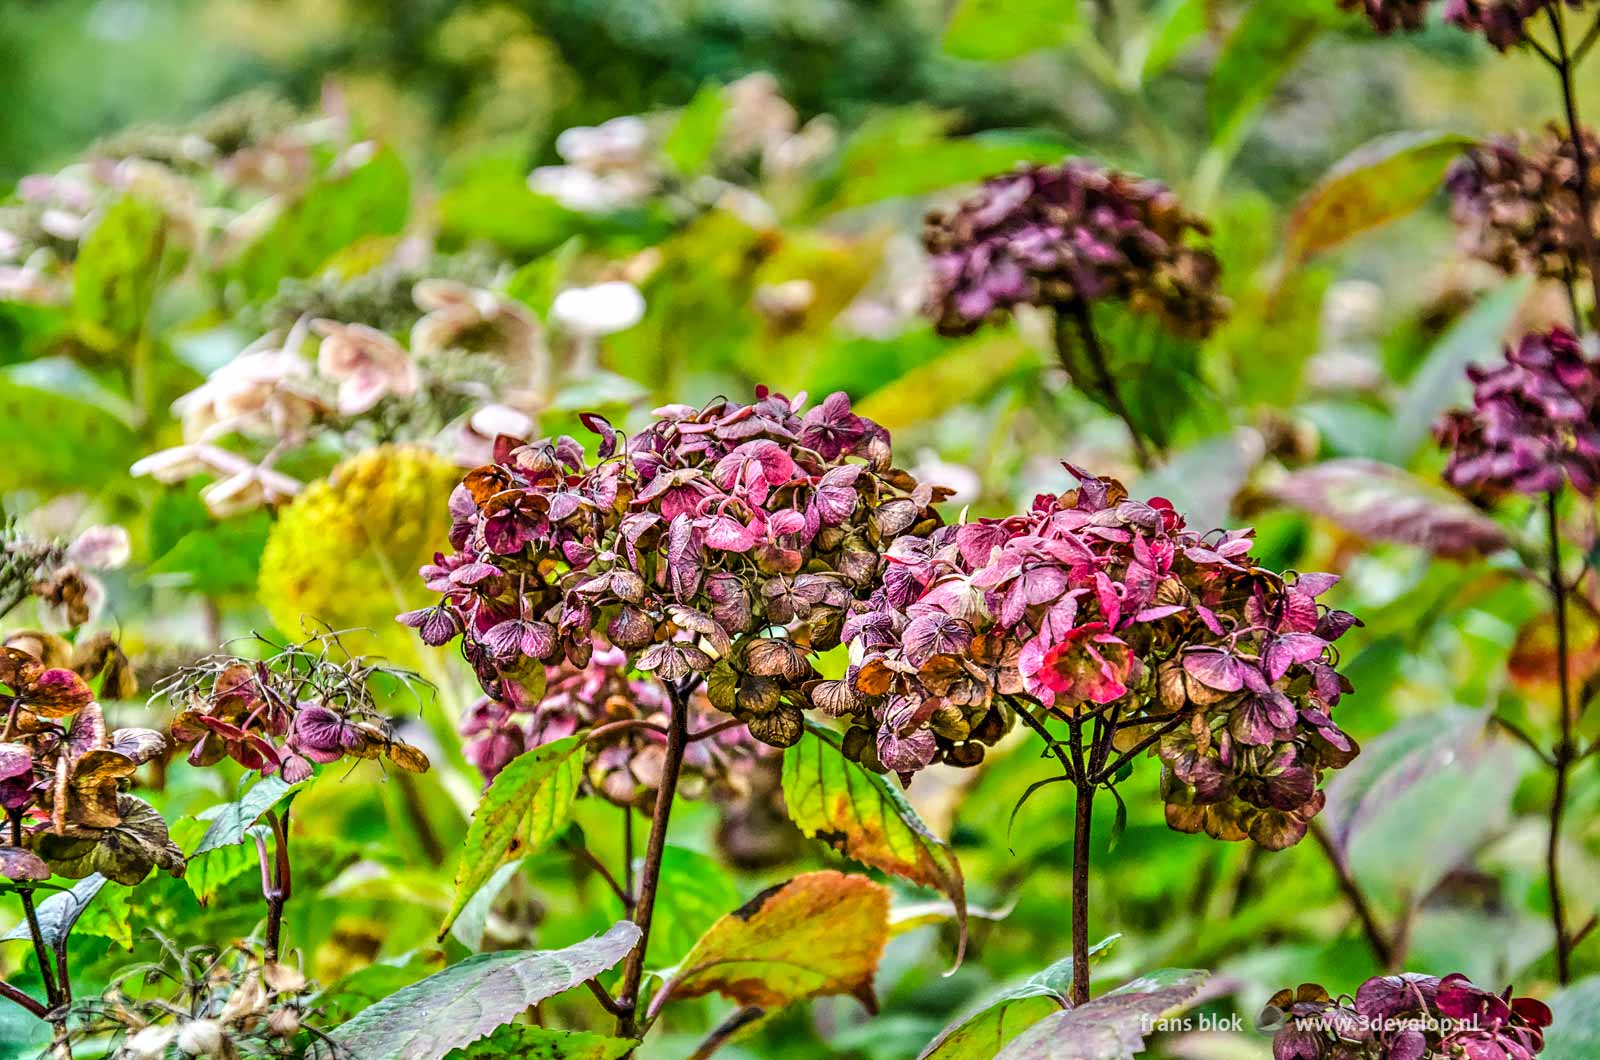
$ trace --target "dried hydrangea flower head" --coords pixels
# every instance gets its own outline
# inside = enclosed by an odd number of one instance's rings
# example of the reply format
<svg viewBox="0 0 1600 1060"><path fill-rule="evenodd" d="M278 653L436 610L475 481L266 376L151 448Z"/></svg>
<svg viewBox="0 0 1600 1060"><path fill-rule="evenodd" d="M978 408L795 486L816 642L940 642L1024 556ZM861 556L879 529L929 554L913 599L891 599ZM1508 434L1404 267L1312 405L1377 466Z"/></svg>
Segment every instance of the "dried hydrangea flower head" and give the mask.
<svg viewBox="0 0 1600 1060"><path fill-rule="evenodd" d="M1347 10L1358 10L1365 15L1379 33L1387 35L1399 29L1413 31L1422 28L1431 0L1338 0L1339 6Z"/></svg>
<svg viewBox="0 0 1600 1060"><path fill-rule="evenodd" d="M486 782L522 752L577 733L620 722L640 721L654 727L620 725L594 739L585 778L588 790L620 805L649 808L660 783L668 719L675 705L659 680L629 675L627 653L597 638L588 665L579 669L564 659L547 668L545 692L537 702L528 702L515 684L508 687L512 697L505 701L483 698L470 709L462 727L468 760L478 767ZM691 798L710 790L730 790L742 787L738 774L769 750L739 726L687 746L677 794ZM719 716L701 689L688 698L692 730L701 731L718 723Z"/></svg>
<svg viewBox="0 0 1600 1060"><path fill-rule="evenodd" d="M155 688L155 695L169 698L180 707L169 728L174 743L190 747L188 762L202 768L228 758L265 775L281 774L291 784L312 776L314 763L329 764L345 758L384 759L409 772L425 772L430 766L424 753L396 737L393 724L378 710L373 690L396 691L421 681L417 675L365 656L348 654L336 633L324 633L297 644L279 645L256 636L266 655L255 660L227 654L214 654L182 669Z"/></svg>
<svg viewBox="0 0 1600 1060"><path fill-rule="evenodd" d="M1444 0L1442 14L1443 20L1469 32L1481 33L1490 44L1502 52L1521 43L1528 37L1526 23L1560 0ZM1422 29L1432 0L1338 0L1340 8L1358 10L1365 15L1379 33L1388 34L1398 29L1413 31ZM1586 0L1564 0L1569 8L1580 9Z"/></svg>
<svg viewBox="0 0 1600 1060"><path fill-rule="evenodd" d="M1324 801L1316 786L1324 770L1348 764L1357 749L1330 716L1347 685L1332 644L1357 621L1316 601L1338 578L1322 574L1281 576L1255 565L1250 530L1196 532L1166 500L1133 501L1120 483L1068 466L1082 484L1060 496L1042 495L1024 515L946 527L892 544L882 587L845 623L852 662L847 678L817 687L817 702L852 720L844 749L870 766L908 774L936 761L971 766L1009 726L1011 713L1030 701L1061 717L1100 720L1113 727L1124 750L1149 741L1163 765L1163 791L1171 827L1279 849L1297 842Z"/></svg>
<svg viewBox="0 0 1600 1060"><path fill-rule="evenodd" d="M1073 159L1059 165L1028 167L987 180L976 194L949 211L931 213L924 227L924 243L931 257L932 284L927 309L942 334L958 335L972 332L986 320L1024 304L1054 306L1103 300L1126 301L1135 312L1153 314L1179 334L1203 336L1218 322L1224 307L1216 288L1218 265L1210 250L1189 244L1190 236L1207 234L1205 222L1184 210L1174 194L1161 184Z"/></svg>
<svg viewBox="0 0 1600 1060"><path fill-rule="evenodd" d="M1491 499L1510 493L1537 495L1559 490L1565 481L1586 498L1600 493L1600 360L1587 355L1577 337L1560 328L1525 336L1513 347L1506 347L1504 363L1488 367L1468 366L1467 373L1474 385L1474 408L1451 410L1435 425L1436 436L1451 456L1443 477L1459 490Z"/></svg>
<svg viewBox="0 0 1600 1060"><path fill-rule="evenodd" d="M1377 976L1364 982L1353 997L1335 998L1314 982L1279 992L1270 999L1259 1023L1265 1028L1277 1027L1273 1042L1273 1060L1530 1060L1543 1049L1543 1030L1553 1022L1549 1008L1535 999L1514 997L1509 986L1502 995L1483 990L1459 973L1440 978L1414 973Z"/></svg>
<svg viewBox="0 0 1600 1060"><path fill-rule="evenodd" d="M124 790L136 768L165 750L163 735L142 727L111 730L86 678L105 668L105 660L89 652L77 670L49 664L69 648L47 634L30 634L0 647L0 703L6 710L5 729L0 734L0 806L13 824L5 839L23 841L0 848L0 874L15 880L44 880L53 873L78 879L96 872L128 885L142 881L155 866L182 875L183 853L170 841L166 823L154 808ZM126 692L127 671L107 671L106 683ZM40 656L18 645L37 645Z"/></svg>
<svg viewBox="0 0 1600 1060"><path fill-rule="evenodd" d="M813 407L760 388L751 404L672 405L656 410L650 426L626 440L600 416L583 417L599 440L595 462L573 438L498 442L495 462L470 471L451 499L453 553L422 569L423 581L442 596L439 604L400 616L431 645L457 638L487 694L495 700L536 702L543 693L547 666L564 660L586 668L595 650L590 632L600 629L634 664L682 695L704 678L712 704L744 720L757 740L784 747L800 739L808 685L817 678L810 657L837 644L846 609L876 586L894 539L938 525L932 504L944 494L891 467L888 432L856 414L842 392Z"/></svg>
<svg viewBox="0 0 1600 1060"><path fill-rule="evenodd" d="M1563 280L1584 274L1588 267L1578 190L1578 167L1573 140L1553 128L1525 154L1512 139L1501 138L1475 146L1451 167L1447 179L1452 218L1459 227L1465 252L1510 273L1526 272ZM1583 135L1584 156L1591 161L1600 157L1600 142L1587 130ZM1600 195L1600 170L1591 168L1587 187L1591 195Z"/></svg>
<svg viewBox="0 0 1600 1060"><path fill-rule="evenodd" d="M161 1060L169 1056L231 1057L288 1057L302 1055L295 1039L316 1014L312 1004L316 988L297 967L266 958L258 944L238 943L220 951L212 946L181 948L159 935L161 957L156 965L138 965L116 976L100 997L75 1003L74 1039L81 1037L85 1046L110 1039L120 1047L112 1055L122 1060Z"/></svg>

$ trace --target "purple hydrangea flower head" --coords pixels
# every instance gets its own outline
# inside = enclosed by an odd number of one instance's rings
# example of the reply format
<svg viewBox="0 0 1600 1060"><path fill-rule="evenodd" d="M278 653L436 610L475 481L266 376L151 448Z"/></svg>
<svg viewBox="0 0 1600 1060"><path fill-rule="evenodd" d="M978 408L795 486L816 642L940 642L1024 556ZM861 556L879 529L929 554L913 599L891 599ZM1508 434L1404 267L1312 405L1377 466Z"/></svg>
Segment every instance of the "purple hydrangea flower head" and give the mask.
<svg viewBox="0 0 1600 1060"><path fill-rule="evenodd" d="M1365 15L1379 33L1387 35L1399 29L1414 31L1422 27L1431 0L1339 0L1339 7L1349 10L1359 10Z"/></svg>
<svg viewBox="0 0 1600 1060"><path fill-rule="evenodd" d="M710 704L743 720L754 738L779 747L798 741L816 674L811 658L839 643L846 612L878 586L897 539L914 539L940 523L932 504L948 495L892 467L888 432L852 411L847 395L834 394L813 408L760 387L749 405L717 400L704 406L672 405L656 410L648 427L626 438L598 415L583 418L597 438L594 459L570 436L532 442L501 438L493 462L469 472L451 500L453 556L441 556L421 572L425 582L442 595L439 604L400 617L432 644L457 638L490 700L550 718L552 667L587 673L600 652L592 633L604 632L604 651L646 675L654 697L669 683L685 693L703 683ZM498 764L516 742L490 709L472 723L504 738L484 762Z"/></svg>
<svg viewBox="0 0 1600 1060"><path fill-rule="evenodd" d="M1082 484L1061 496L1040 496L1026 514L938 528L922 539L895 541L881 589L853 608L844 628L852 662L846 678L816 687L817 704L851 720L843 747L870 767L908 774L935 761L971 766L1008 728L1023 699L1070 719L1098 718L1117 727L1123 749L1159 734L1151 750L1161 759L1168 821L1176 829L1282 848L1299 840L1324 800L1316 786L1324 770L1348 764L1357 748L1330 717L1348 682L1337 672L1333 644L1356 620L1317 601L1338 579L1330 575L1278 576L1252 562L1250 531L1195 532L1166 500L1135 501L1120 484L1069 466Z"/></svg>
<svg viewBox="0 0 1600 1060"><path fill-rule="evenodd" d="M1437 438L1451 454L1444 478L1461 491L1491 499L1509 493L1536 495L1558 490L1567 481L1582 495L1593 499L1600 491L1600 360L1587 355L1576 336L1560 329L1527 335L1505 352L1505 363L1466 370L1474 385L1474 407L1447 412L1434 428Z"/></svg>
<svg viewBox="0 0 1600 1060"><path fill-rule="evenodd" d="M1218 263L1209 250L1190 245L1189 236L1208 232L1204 223L1186 211L1166 186L1075 159L1053 166L1031 166L987 180L975 195L948 211L931 213L924 228L924 243L930 255L931 287L927 309L942 334L969 334L987 320L1023 304L1047 306L1107 299L1127 302L1133 310L1158 316L1174 331L1205 336L1222 316L1223 304L1216 290Z"/></svg>
<svg viewBox="0 0 1600 1060"><path fill-rule="evenodd" d="M1503 51L1520 44L1527 38L1527 22L1552 5L1557 0L1443 0L1442 16L1445 21L1469 32L1482 33L1486 40L1498 50ZM1389 34L1398 29L1413 31L1423 28L1431 0L1337 0L1341 8L1361 11L1380 34ZM1564 0L1573 9L1581 8L1587 0Z"/></svg>
<svg viewBox="0 0 1600 1060"><path fill-rule="evenodd" d="M564 658L546 668L546 692L536 703L514 693L508 702L484 697L470 708L461 727L467 756L488 783L509 761L531 748L612 723L634 720L650 723L657 728L621 727L597 737L585 778L588 789L618 804L649 808L660 780L665 741L659 730L664 730L674 705L658 679L629 675L629 654L597 637L588 664L580 669ZM771 750L742 728L733 728L687 746L678 792L692 796L706 790L733 791L743 788L743 774ZM717 723L719 716L701 689L689 697L690 729L698 732Z"/></svg>
<svg viewBox="0 0 1600 1060"><path fill-rule="evenodd" d="M1312 983L1274 994L1262 1016L1262 1025L1277 1027L1273 1045L1274 1060L1532 1060L1543 1049L1543 1031L1553 1020L1549 1008L1533 998L1514 998L1509 987L1502 995L1483 990L1459 973L1440 978L1414 973L1376 976L1362 984L1353 998L1332 998L1322 986Z"/></svg>
<svg viewBox="0 0 1600 1060"><path fill-rule="evenodd" d="M1451 211L1465 252L1508 273L1531 273L1548 278L1564 280L1588 273L1588 264L1579 194L1579 173L1575 145L1571 137L1552 127L1542 139L1523 150L1514 139L1499 138L1473 146L1451 167L1446 181L1451 200ZM1582 134L1586 160L1600 159L1600 142L1588 130ZM1600 171L1590 170L1587 191L1600 196Z"/></svg>

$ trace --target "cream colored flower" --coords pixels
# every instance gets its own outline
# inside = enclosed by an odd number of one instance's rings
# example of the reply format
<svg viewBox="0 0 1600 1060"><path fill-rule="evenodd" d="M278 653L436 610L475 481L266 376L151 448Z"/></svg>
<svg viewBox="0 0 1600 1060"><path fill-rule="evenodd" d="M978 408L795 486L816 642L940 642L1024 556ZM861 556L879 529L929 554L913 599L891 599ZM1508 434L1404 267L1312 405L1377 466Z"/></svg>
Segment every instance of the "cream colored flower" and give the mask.
<svg viewBox="0 0 1600 1060"><path fill-rule="evenodd" d="M411 333L411 350L418 355L442 353L455 347L498 353L514 361L535 360L541 339L539 324L531 312L519 302L490 291L445 279L425 279L414 285L413 300L426 314L416 322Z"/></svg>
<svg viewBox="0 0 1600 1060"><path fill-rule="evenodd" d="M304 323L297 323L280 345L275 334L265 336L212 374L205 383L174 403L174 410L182 416L186 441L204 443L230 433L254 433L285 440L300 436L322 406L309 390L310 365L299 351L305 335Z"/></svg>
<svg viewBox="0 0 1600 1060"><path fill-rule="evenodd" d="M417 392L418 376L409 354L387 334L365 324L346 324L331 320L320 319L312 322L312 328L323 336L318 355L317 368L323 375L338 381L337 409L341 415L352 416L369 411L385 396L410 397Z"/></svg>
<svg viewBox="0 0 1600 1060"><path fill-rule="evenodd" d="M610 281L587 287L570 288L559 293L552 302L550 318L565 330L580 336L592 338L623 331L636 325L643 317L646 306L643 296L632 284L621 281Z"/></svg>

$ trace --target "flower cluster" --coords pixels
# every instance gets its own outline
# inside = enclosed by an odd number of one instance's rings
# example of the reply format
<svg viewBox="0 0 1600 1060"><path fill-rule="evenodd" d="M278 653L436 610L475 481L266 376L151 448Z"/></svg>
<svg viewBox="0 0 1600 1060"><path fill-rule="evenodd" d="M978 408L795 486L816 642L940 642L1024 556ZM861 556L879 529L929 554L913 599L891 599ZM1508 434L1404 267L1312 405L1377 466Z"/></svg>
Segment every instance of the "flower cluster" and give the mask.
<svg viewBox="0 0 1600 1060"><path fill-rule="evenodd" d="M1349 10L1361 10L1379 33L1387 35L1398 29L1413 31L1422 28L1431 0L1338 0L1340 7Z"/></svg>
<svg viewBox="0 0 1600 1060"><path fill-rule="evenodd" d="M37 644L59 655L59 640L37 634L18 638L0 649L0 705L7 711L4 733L0 735L0 804L11 824L0 852L0 874L18 881L45 880L53 873L78 879L97 872L119 882L136 885L158 866L181 876L184 866L182 853L170 840L166 823L152 806L123 790L138 766L166 749L162 734L143 728L110 729L84 673L48 663L20 645ZM114 677L108 671L107 683L122 683L128 674L122 669ZM101 668L92 663L82 666L90 677Z"/></svg>
<svg viewBox="0 0 1600 1060"><path fill-rule="evenodd" d="M704 678L711 703L745 721L756 739L781 747L798 741L815 671L810 656L838 645L846 610L876 586L893 542L938 524L932 504L944 494L891 467L888 432L852 412L847 396L835 393L813 409L762 388L747 406L718 399L701 408L675 404L657 410L650 426L627 440L599 416L583 417L599 438L597 463L570 436L524 444L506 437L497 444L496 462L470 471L451 498L453 553L422 569L425 584L442 595L439 604L400 616L434 646L462 637L462 649L490 698L507 702L541 695L547 666L563 659L582 670L595 653L590 631L600 629L635 665L681 694Z"/></svg>
<svg viewBox="0 0 1600 1060"><path fill-rule="evenodd" d="M1491 499L1509 493L1537 495L1557 490L1567 481L1586 498L1600 493L1600 361L1586 355L1577 337L1560 328L1550 332L1525 335L1514 347L1506 347L1504 363L1490 367L1469 366L1467 372L1474 385L1474 408L1448 411L1435 426L1435 434L1451 456L1443 477L1456 488Z"/></svg>
<svg viewBox="0 0 1600 1060"><path fill-rule="evenodd" d="M1481 33L1495 48L1504 51L1523 42L1527 36L1527 22L1559 0L1444 0L1443 20L1466 31ZM1379 33L1388 34L1398 29L1414 31L1422 28L1431 0L1338 0L1340 7L1363 12ZM1564 0L1570 8L1579 9L1586 0Z"/></svg>
<svg viewBox="0 0 1600 1060"><path fill-rule="evenodd" d="M907 774L936 761L972 765L1007 726L1008 711L1024 696L1062 717L1100 717L1128 748L1157 734L1169 825L1279 849L1299 841L1324 799L1317 786L1322 770L1347 765L1357 748L1329 716L1348 684L1337 671L1333 642L1358 620L1316 602L1338 578L1321 573L1284 578L1253 563L1250 531L1198 533L1165 500L1131 501L1122 485L1067 465L1082 485L1060 496L1043 495L1021 516L949 526L892 544L882 587L845 624L853 662L847 678L816 688L817 703L853 720L844 748L869 764Z"/></svg>
<svg viewBox="0 0 1600 1060"><path fill-rule="evenodd" d="M976 194L948 212L931 213L924 228L924 243L931 257L931 288L927 309L942 334L959 335L975 331L985 320L1024 304L1051 306L1105 299L1126 301L1134 311L1156 315L1174 332L1207 335L1224 311L1217 289L1218 262L1210 250L1187 244L1189 235L1209 232L1203 221L1186 211L1166 186L1075 159L1053 166L1032 166L988 180Z"/></svg>
<svg viewBox="0 0 1600 1060"><path fill-rule="evenodd" d="M348 655L336 634L324 634L284 647L260 640L272 653L258 660L216 654L181 670L155 689L155 694L172 699L180 708L169 728L174 743L189 746L188 763L203 768L229 757L244 767L294 783L311 777L314 763L329 764L345 758L372 759L382 757L409 772L425 772L430 765L422 751L396 738L393 725L377 711L372 690L376 682L407 688L417 679L414 675L363 656Z"/></svg>
<svg viewBox="0 0 1600 1060"><path fill-rule="evenodd" d="M542 332L531 311L511 298L452 279L430 278L417 281L407 294L416 307L407 347L388 332L363 322L301 316L288 328L263 335L173 405L183 418L184 444L153 453L132 464L132 473L175 484L197 475L219 476L200 491L201 499L218 518L284 502L301 492L302 483L274 468L286 451L308 444L315 435L365 434L357 440L427 437L484 403L495 385L506 384L513 399L531 407L535 395L509 387L509 380L541 386L547 368ZM265 457L256 461L222 446L231 437L271 445ZM324 292L311 292L301 299L316 302ZM307 350L313 335L317 337L313 358Z"/></svg>
<svg viewBox="0 0 1600 1060"><path fill-rule="evenodd" d="M1294 991L1284 990L1273 996L1262 1016L1263 1027L1279 1027L1273 1041L1274 1060L1428 1060L1454 1058L1473 1060L1532 1060L1543 1048L1543 1029L1551 1024L1551 1011L1537 999L1513 997L1509 987L1502 995L1481 989L1460 973L1440 978L1412 973L1374 977L1361 985L1354 998L1333 998L1318 984L1303 984Z"/></svg>
<svg viewBox="0 0 1600 1060"><path fill-rule="evenodd" d="M105 599L104 589L94 573L121 567L131 554L127 531L117 526L91 526L70 543L36 538L20 530L11 520L0 525L0 615L7 614L29 597L35 598L44 621L58 628L71 629L85 624L98 613Z"/></svg>
<svg viewBox="0 0 1600 1060"><path fill-rule="evenodd" d="M112 1055L120 1060L162 1060L169 1056L220 1057L301 1057L311 1035L307 1029L315 988L296 967L266 960L254 946L241 943L219 952L211 946L180 949L163 939L162 959L155 965L137 965L115 978L103 996L74 1005L75 1037L81 1036L85 1045L111 1035L119 1047Z"/></svg>
<svg viewBox="0 0 1600 1060"><path fill-rule="evenodd" d="M544 695L536 702L528 702L519 685L511 684L507 700L483 698L471 708L463 725L467 756L488 782L512 759L527 750L578 733L621 722L639 721L647 725L622 725L594 739L586 777L589 789L620 805L651 804L661 778L667 725L674 705L659 681L629 676L627 653L597 638L589 664L581 669L564 660L548 667ZM736 728L687 745L678 793L692 797L711 787L729 788L733 772L761 755L766 746L751 739L746 731ZM692 732L716 723L716 713L701 690L688 699Z"/></svg>
<svg viewBox="0 0 1600 1060"><path fill-rule="evenodd" d="M1587 271L1582 211L1578 194L1579 169L1573 139L1553 129L1527 154L1506 137L1474 146L1451 169L1447 177L1452 217L1458 226L1466 252L1509 273L1523 272L1564 280ZM1600 142L1587 130L1583 134L1585 156L1591 163L1600 156ZM1600 172L1590 171L1588 191L1600 196Z"/></svg>

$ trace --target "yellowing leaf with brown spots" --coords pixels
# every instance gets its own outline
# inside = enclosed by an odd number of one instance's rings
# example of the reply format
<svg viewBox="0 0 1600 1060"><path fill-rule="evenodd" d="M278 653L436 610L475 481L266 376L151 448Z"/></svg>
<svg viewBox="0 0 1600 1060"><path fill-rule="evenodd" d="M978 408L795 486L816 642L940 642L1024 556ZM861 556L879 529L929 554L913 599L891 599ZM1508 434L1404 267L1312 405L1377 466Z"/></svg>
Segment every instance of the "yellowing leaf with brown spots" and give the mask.
<svg viewBox="0 0 1600 1060"><path fill-rule="evenodd" d="M865 877L828 870L805 874L761 893L737 910L722 917L698 941L649 1005L653 1013L672 998L693 998L716 992L744 1006L769 1010L812 997L850 993L872 1012L876 1012L873 978L889 935L889 895L886 888Z"/></svg>
<svg viewBox="0 0 1600 1060"><path fill-rule="evenodd" d="M835 733L810 726L810 736L784 752L782 789L790 817L805 835L823 840L844 855L866 865L942 892L952 900L961 934L960 950L965 950L967 915L962 868L948 844L933 835L891 780L844 757Z"/></svg>

